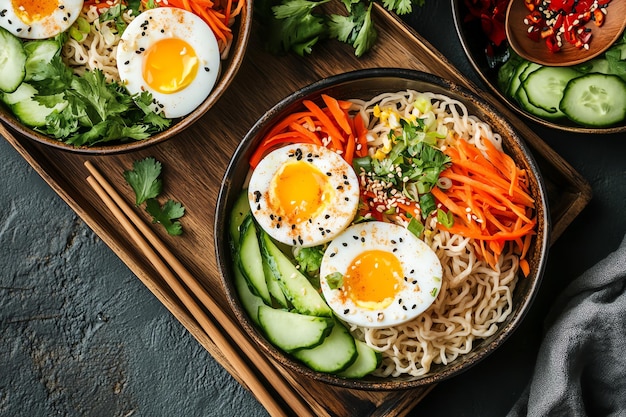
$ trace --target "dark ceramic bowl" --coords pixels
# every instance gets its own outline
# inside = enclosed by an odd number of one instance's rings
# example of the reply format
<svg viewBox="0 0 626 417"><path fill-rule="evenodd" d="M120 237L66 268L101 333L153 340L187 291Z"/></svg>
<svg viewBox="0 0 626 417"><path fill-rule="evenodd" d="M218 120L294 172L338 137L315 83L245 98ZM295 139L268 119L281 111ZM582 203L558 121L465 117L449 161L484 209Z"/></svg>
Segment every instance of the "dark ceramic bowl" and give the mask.
<svg viewBox="0 0 626 417"><path fill-rule="evenodd" d="M221 62L221 70L214 88L206 99L194 111L179 119L174 119L172 125L166 130L144 140L124 142L113 142L109 144L77 147L66 144L56 139L40 133L22 124L4 104L0 102L0 121L6 124L14 131L36 142L55 148L77 153L94 155L115 154L134 151L166 141L187 128L209 111L231 84L243 61L252 27L252 13L253 1L247 1L245 5L232 28L234 37L228 57Z"/></svg>
<svg viewBox="0 0 626 417"><path fill-rule="evenodd" d="M502 63L487 57L485 50L489 42L481 27L481 23L478 19L466 20L469 13L464 0L451 0L454 24L461 44L469 61L481 79L491 92L509 107L520 115L539 124L550 128L577 133L608 134L626 132L626 119L616 126L599 128L584 127L568 121L552 121L540 118L526 111L514 100L502 92L498 87L498 70ZM501 55L507 47L506 41L496 49L496 55Z"/></svg>
<svg viewBox="0 0 626 417"><path fill-rule="evenodd" d="M529 150L510 124L500 116L497 110L480 98L460 86L432 75L411 70L381 68L355 71L327 78L301 89L284 99L268 111L255 124L241 142L233 155L222 182L215 213L215 232L214 236L217 259L226 296L240 324L262 350L287 368L303 376L334 385L355 389L372 390L388 390L405 389L439 382L465 371L498 348L520 323L528 309L539 286L546 259L549 239L549 217L546 192L539 170ZM294 360L273 346L255 326L242 308L233 281L233 260L229 244L228 219L235 201L242 189L248 173L248 160L260 140L272 125L286 114L302 110L303 99L311 99L319 103L321 94L325 93L340 99L357 98L369 99L382 92L400 91L404 89L413 89L444 94L458 99L468 107L469 112L489 123L493 129L502 135L505 148L518 164L529 172L532 195L537 203L537 235L534 239L529 254L531 269L530 275L519 280L514 292L512 313L492 336L476 344L470 353L460 357L448 365L434 365L429 373L420 377L411 376L391 378L368 377L360 380L351 380L313 371Z"/></svg>

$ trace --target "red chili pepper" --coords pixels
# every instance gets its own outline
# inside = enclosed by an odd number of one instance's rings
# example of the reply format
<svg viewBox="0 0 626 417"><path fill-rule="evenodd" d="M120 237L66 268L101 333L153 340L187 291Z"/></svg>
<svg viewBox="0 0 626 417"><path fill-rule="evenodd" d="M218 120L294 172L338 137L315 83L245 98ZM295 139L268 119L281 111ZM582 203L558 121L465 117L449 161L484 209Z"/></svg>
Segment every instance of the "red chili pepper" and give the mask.
<svg viewBox="0 0 626 417"><path fill-rule="evenodd" d="M605 20L605 15L600 8L595 8L593 14L593 19L596 26L600 27L604 24Z"/></svg>
<svg viewBox="0 0 626 417"><path fill-rule="evenodd" d="M557 36L552 35L545 38L545 43L550 52L557 52L561 49L558 44L556 37Z"/></svg>
<svg viewBox="0 0 626 417"><path fill-rule="evenodd" d="M545 27L541 30L540 37L544 39L555 36L555 31L550 27Z"/></svg>
<svg viewBox="0 0 626 417"><path fill-rule="evenodd" d="M525 5L528 10L532 12L536 10L541 0L525 0Z"/></svg>
<svg viewBox="0 0 626 417"><path fill-rule="evenodd" d="M527 36L532 40L536 42L538 42L541 38L541 30L539 27L535 26L532 26L530 32L527 32Z"/></svg>
<svg viewBox="0 0 626 417"><path fill-rule="evenodd" d="M526 16L526 19L534 24L538 24L544 22L544 18L542 13L536 10L535 10Z"/></svg>
<svg viewBox="0 0 626 417"><path fill-rule="evenodd" d="M574 0L552 0L549 4L549 9L557 12L562 11L566 13L570 13L572 11L574 4Z"/></svg>

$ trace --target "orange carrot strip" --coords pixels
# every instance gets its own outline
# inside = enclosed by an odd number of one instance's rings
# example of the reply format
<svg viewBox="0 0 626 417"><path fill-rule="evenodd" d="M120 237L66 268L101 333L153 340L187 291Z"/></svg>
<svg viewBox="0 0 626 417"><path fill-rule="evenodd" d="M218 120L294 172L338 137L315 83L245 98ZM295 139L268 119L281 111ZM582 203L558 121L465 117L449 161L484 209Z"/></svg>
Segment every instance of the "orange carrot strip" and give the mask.
<svg viewBox="0 0 626 417"><path fill-rule="evenodd" d="M310 139L310 142L322 146L322 143L318 136L313 132L309 130L301 125L295 122L292 122L289 126L292 130L297 132L304 136L305 136Z"/></svg>
<svg viewBox="0 0 626 417"><path fill-rule="evenodd" d="M349 122L347 114L340 106L339 102L334 98L325 94L321 94L322 98L324 102L340 128L348 135L352 135L352 130Z"/></svg>
<svg viewBox="0 0 626 417"><path fill-rule="evenodd" d="M329 118L319 106L310 100L304 100L303 103L307 109L311 111L323 125L326 133L328 133L332 142L334 147L342 150L341 141L343 136Z"/></svg>
<svg viewBox="0 0 626 417"><path fill-rule="evenodd" d="M520 259L519 264L519 266L522 271L522 272L526 278L529 274L530 272L530 267L528 262L527 259L523 258L525 259Z"/></svg>

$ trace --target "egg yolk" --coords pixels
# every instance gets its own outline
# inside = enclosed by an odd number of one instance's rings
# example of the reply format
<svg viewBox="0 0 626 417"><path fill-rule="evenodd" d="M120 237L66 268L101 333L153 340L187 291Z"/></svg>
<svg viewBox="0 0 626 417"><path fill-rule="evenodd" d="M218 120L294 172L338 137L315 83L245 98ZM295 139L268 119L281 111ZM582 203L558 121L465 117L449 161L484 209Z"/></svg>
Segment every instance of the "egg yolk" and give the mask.
<svg viewBox="0 0 626 417"><path fill-rule="evenodd" d="M284 164L277 172L272 180L270 189L272 194L270 198L276 211L281 213L290 224L300 223L315 216L317 212L330 202L330 196L327 176L310 163L301 160Z"/></svg>
<svg viewBox="0 0 626 417"><path fill-rule="evenodd" d="M145 51L145 56L143 66L143 77L147 84L156 91L166 94L175 93L185 88L195 79L199 65L199 60L194 50L186 41L176 38L166 38L157 41Z"/></svg>
<svg viewBox="0 0 626 417"><path fill-rule="evenodd" d="M59 5L58 0L12 0L11 2L15 13L24 23L29 24L33 23L53 14L53 13Z"/></svg>
<svg viewBox="0 0 626 417"><path fill-rule="evenodd" d="M369 250L361 253L353 259L343 279L343 289L356 305L373 310L387 307L393 302L402 276L402 267L399 260L393 253L381 250Z"/></svg>

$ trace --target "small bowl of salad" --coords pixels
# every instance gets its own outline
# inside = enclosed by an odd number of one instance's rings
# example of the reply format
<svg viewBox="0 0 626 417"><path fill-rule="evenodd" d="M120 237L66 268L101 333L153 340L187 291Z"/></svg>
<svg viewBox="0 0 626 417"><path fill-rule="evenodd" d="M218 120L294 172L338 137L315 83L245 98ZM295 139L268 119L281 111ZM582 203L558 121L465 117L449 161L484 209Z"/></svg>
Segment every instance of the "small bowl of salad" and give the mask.
<svg viewBox="0 0 626 417"><path fill-rule="evenodd" d="M289 95L266 112L244 137L231 159L221 186L215 211L214 240L225 295L240 324L263 351L289 370L315 380L352 389L381 390L405 389L435 383L463 372L498 348L522 320L538 288L546 259L549 225L545 190L541 175L523 140L495 108L460 86L425 72L394 68L378 68L350 72L323 79Z"/></svg>
<svg viewBox="0 0 626 417"><path fill-rule="evenodd" d="M37 142L56 148L80 153L103 154L126 152L163 142L191 125L214 105L231 83L243 59L251 30L252 2L248 0L205 2L169 0L133 1L66 0L61 3L23 0L9 3L0 14L0 71L3 75L0 81L0 120L17 132Z"/></svg>
<svg viewBox="0 0 626 417"><path fill-rule="evenodd" d="M456 29L468 59L484 82L496 96L521 115L544 126L572 132L609 134L626 131L626 73L623 69L626 65L626 33L622 33L611 47L600 55L572 66L551 66L541 65L520 57L509 46L503 21L510 0L495 0L479 2L470 0L451 0ZM549 2L541 0L525 1L529 13L524 20L528 26L528 37L533 36L556 56L564 46L585 48L585 43L593 42L588 26L593 26L597 32L610 19L623 19L622 16L611 14L611 0L602 0L571 2ZM570 15L584 17L567 24Z"/></svg>

